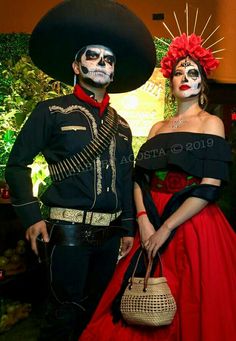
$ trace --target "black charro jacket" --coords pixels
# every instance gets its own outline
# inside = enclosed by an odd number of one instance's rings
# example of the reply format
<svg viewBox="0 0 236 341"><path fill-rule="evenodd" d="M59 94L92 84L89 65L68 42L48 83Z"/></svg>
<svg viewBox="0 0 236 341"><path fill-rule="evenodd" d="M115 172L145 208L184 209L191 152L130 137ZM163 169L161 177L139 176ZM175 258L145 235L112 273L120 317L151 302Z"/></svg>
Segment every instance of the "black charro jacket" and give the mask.
<svg viewBox="0 0 236 341"><path fill-rule="evenodd" d="M6 180L10 188L11 200L24 226L28 227L42 219L39 200L33 196L30 164L32 164L34 158L41 152L44 156L48 164L53 164L81 151L97 133L100 126L103 122L104 117L107 113L107 108L101 118L98 113L98 109L82 101L72 94L53 99L47 100L39 103L26 122L18 136L9 157L6 169ZM132 181L133 153L131 144L132 140L131 132L128 124L122 117L118 116L119 125L117 134L113 138L109 147L95 160L92 168L58 182L52 182L40 199L46 206L72 208L98 212L112 213L122 209L121 224L126 230L125 234L132 236L134 224L133 185Z"/></svg>

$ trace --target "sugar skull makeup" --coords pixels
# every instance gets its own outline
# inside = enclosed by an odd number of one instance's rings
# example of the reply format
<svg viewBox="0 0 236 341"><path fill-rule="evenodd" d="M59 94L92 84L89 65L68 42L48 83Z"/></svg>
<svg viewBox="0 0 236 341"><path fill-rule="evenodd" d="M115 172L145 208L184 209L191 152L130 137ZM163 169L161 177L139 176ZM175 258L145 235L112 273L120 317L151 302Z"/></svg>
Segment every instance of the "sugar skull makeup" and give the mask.
<svg viewBox="0 0 236 341"><path fill-rule="evenodd" d="M197 96L199 95L201 88L201 82L202 80L198 65L193 61L189 58L187 56L187 58L180 60L176 66L173 76L172 83L173 91L173 95L178 98L185 97L185 98Z"/></svg>
<svg viewBox="0 0 236 341"><path fill-rule="evenodd" d="M82 79L86 82L94 85L98 87L103 87L108 85L112 82L114 73L115 60L115 56L111 50L101 45L88 45L85 49L78 62L79 70L79 74Z"/></svg>

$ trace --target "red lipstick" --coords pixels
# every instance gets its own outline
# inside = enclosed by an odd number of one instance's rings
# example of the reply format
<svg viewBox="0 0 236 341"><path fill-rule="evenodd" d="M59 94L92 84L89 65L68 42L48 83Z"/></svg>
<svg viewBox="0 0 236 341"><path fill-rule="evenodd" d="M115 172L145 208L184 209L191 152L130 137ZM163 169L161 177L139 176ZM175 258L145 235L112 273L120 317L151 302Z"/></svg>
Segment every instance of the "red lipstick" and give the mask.
<svg viewBox="0 0 236 341"><path fill-rule="evenodd" d="M182 90L186 90L190 89L190 86L189 86L185 84L184 84L182 85L181 85L179 89Z"/></svg>

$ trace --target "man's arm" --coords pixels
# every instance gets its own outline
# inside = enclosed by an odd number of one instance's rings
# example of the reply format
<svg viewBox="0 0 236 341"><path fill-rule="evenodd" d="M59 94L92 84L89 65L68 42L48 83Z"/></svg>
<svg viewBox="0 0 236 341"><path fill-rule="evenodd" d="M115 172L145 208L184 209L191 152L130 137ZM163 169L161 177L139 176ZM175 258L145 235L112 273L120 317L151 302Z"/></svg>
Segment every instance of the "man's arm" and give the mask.
<svg viewBox="0 0 236 341"><path fill-rule="evenodd" d="M29 167L33 162L34 158L43 150L47 143L51 134L52 122L51 115L48 114L47 105L39 103L36 107L24 125L19 133L12 149L6 166L5 177L10 189L11 200L12 204L24 227L29 227L38 221L42 220L38 199L33 194L33 186L31 176L31 168Z"/></svg>

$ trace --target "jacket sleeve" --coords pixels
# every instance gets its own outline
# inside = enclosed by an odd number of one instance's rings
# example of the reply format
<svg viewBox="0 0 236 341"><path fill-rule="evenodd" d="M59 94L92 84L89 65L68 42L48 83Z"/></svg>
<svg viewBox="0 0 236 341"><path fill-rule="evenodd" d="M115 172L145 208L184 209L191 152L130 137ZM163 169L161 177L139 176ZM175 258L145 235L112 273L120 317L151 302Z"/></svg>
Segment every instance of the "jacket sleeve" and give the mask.
<svg viewBox="0 0 236 341"><path fill-rule="evenodd" d="M37 198L33 194L33 189L31 177L31 170L30 166L33 162L34 158L41 152L42 152L48 141L51 134L53 124L51 115L45 102L41 102L36 107L25 123L17 137L10 154L6 167L5 175L6 181L9 186L12 204L24 227L27 228L42 219L39 202Z"/></svg>
<svg viewBox="0 0 236 341"><path fill-rule="evenodd" d="M135 216L135 208L133 194L134 187L133 184L133 174L134 158L132 146L132 137L130 129L128 129L128 147L125 154L122 158L121 163L123 179L122 198L122 209L121 220L122 226L125 230L124 236L134 236L135 232L136 225Z"/></svg>

